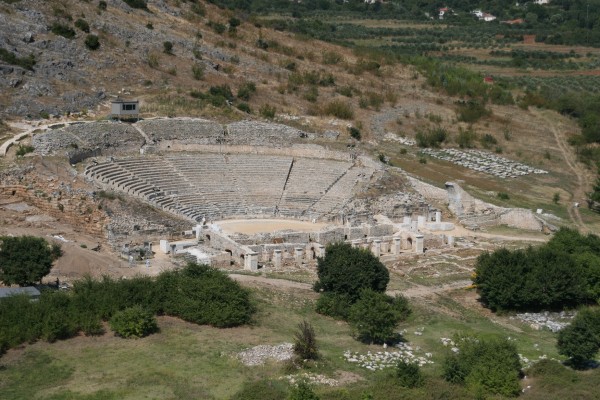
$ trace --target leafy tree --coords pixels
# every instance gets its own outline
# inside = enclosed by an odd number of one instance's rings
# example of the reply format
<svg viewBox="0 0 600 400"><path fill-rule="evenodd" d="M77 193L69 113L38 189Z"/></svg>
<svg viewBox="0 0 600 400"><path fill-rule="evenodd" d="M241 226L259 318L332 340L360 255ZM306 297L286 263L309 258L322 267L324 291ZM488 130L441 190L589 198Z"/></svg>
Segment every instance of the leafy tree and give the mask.
<svg viewBox="0 0 600 400"><path fill-rule="evenodd" d="M403 297L393 298L385 294L376 292L370 289L365 289L361 291L360 299L350 307L349 321L355 332L357 339L365 343L392 343L397 342L400 338L399 334L394 331L398 323L406 318L408 314L407 303Z"/></svg>
<svg viewBox="0 0 600 400"><path fill-rule="evenodd" d="M314 286L315 291L330 292L347 295L352 302L356 301L360 295L361 289L371 289L376 292L384 292L389 281L389 273L386 267L368 250L352 248L350 244L342 243L327 245L325 257L318 259L317 267L318 279Z"/></svg>
<svg viewBox="0 0 600 400"><path fill-rule="evenodd" d="M295 335L294 352L297 356L304 360L315 360L319 358L318 346L316 340L316 335L313 326L308 321L304 320L298 325L298 329Z"/></svg>
<svg viewBox="0 0 600 400"><path fill-rule="evenodd" d="M140 305L136 305L118 312L111 318L110 323L111 329L119 336L126 338L140 338L158 331L158 326L155 318L151 312L144 310Z"/></svg>
<svg viewBox="0 0 600 400"><path fill-rule="evenodd" d="M516 347L505 339L497 338L486 339L472 336L457 336L454 340L459 351L455 353L449 351L443 363L443 376L448 382L465 385L479 396L483 397L487 394L496 394L504 396L517 396L520 392L519 378L521 367Z"/></svg>
<svg viewBox="0 0 600 400"><path fill-rule="evenodd" d="M55 244L51 245L43 238L30 236L10 237L0 237L0 280L7 285L17 284L21 286L26 286L40 282L42 278L50 272L53 262L63 254L59 245Z"/></svg>
<svg viewBox="0 0 600 400"><path fill-rule="evenodd" d="M579 312L570 325L560 331L558 337L557 346L559 353L568 356L572 365L578 368L584 367L589 360L593 359L600 349L600 309L597 308L593 309L585 309Z"/></svg>
<svg viewBox="0 0 600 400"><path fill-rule="evenodd" d="M90 31L90 27L86 20L80 18L75 21L75 26L82 31L86 33L89 33Z"/></svg>

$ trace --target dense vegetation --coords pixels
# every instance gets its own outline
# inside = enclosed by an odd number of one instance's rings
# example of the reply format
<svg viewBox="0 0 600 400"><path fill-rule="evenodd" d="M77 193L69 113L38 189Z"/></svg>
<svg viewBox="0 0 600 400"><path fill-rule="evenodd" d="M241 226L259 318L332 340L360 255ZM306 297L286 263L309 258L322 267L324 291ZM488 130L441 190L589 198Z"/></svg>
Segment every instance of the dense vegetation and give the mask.
<svg viewBox="0 0 600 400"><path fill-rule="evenodd" d="M561 228L548 243L539 247L514 250L501 249L491 253L484 253L478 257L474 281L484 303L493 310L525 310L558 309L596 302L600 297L600 238L592 234L585 236L574 230Z"/></svg>
<svg viewBox="0 0 600 400"><path fill-rule="evenodd" d="M12 52L0 47L0 60L8 64L13 65L19 66L28 70L32 70L36 62L34 55L32 54L26 57L18 57Z"/></svg>
<svg viewBox="0 0 600 400"><path fill-rule="evenodd" d="M560 331L559 334L557 346L560 354L568 356L573 366L580 368L587 366L589 361L594 359L600 349L600 309L597 308L583 309L579 312L570 325Z"/></svg>
<svg viewBox="0 0 600 400"><path fill-rule="evenodd" d="M19 236L13 237L5 236L0 238L0 281L7 285L11 285L16 284L22 286L32 285L40 282L42 278L50 272L53 262L62 255L62 250L58 244L51 245L43 238L28 236Z"/></svg>
<svg viewBox="0 0 600 400"><path fill-rule="evenodd" d="M72 337L80 331L89 335L97 334L103 332L101 320L112 320L115 327L123 328L123 336L130 336L139 331L122 321L136 314L136 308L118 316L116 321L111 319L124 310L135 307L153 315L169 315L178 317L190 322L223 328L241 325L249 322L254 310L249 298L249 292L222 273L207 266L191 264L181 270L164 272L156 278L141 277L125 280L114 280L106 277L99 281L89 278L75 283L72 292L44 291L38 302L32 302L26 297L18 296L10 297L0 301L0 346L4 349L40 339L51 341ZM152 326L146 317L142 317L144 329Z"/></svg>
<svg viewBox="0 0 600 400"><path fill-rule="evenodd" d="M521 370L520 360L515 345L504 338L487 338L467 336L458 336L453 340L458 351L448 353L444 361L443 368L444 378L449 382L466 386L480 398L496 394L509 397L517 396L521 390L519 382Z"/></svg>

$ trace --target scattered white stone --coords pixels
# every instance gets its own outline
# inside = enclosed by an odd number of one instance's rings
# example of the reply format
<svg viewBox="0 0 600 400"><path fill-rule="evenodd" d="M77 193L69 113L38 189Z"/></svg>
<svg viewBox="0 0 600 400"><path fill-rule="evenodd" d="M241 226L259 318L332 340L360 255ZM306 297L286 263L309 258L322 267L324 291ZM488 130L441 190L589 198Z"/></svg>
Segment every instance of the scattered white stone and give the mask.
<svg viewBox="0 0 600 400"><path fill-rule="evenodd" d="M273 346L267 345L259 345L243 351L237 354L237 358L246 366L251 366L262 365L268 360L283 361L291 359L293 356L293 344L289 343L285 343Z"/></svg>

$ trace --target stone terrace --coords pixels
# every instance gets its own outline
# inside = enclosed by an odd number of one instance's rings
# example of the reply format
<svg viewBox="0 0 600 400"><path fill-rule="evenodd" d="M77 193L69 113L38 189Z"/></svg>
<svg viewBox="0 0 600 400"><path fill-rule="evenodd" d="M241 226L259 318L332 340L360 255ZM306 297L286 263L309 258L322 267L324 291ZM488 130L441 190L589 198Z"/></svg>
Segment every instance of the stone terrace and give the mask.
<svg viewBox="0 0 600 400"><path fill-rule="evenodd" d="M368 168L355 166L351 163L324 159L293 158L286 156L272 156L249 154L224 155L214 153L188 154L183 153L116 160L86 167L86 175L107 186L140 198L160 208L195 221L236 217L266 217L281 216L308 219L331 219L352 197L354 188L359 181L369 181L373 171Z"/></svg>
<svg viewBox="0 0 600 400"><path fill-rule="evenodd" d="M136 124L149 138L155 141L168 140L177 140L185 143L206 144L217 144L219 139L223 137L224 127L220 124L212 121L201 119L152 119L140 121Z"/></svg>
<svg viewBox="0 0 600 400"><path fill-rule="evenodd" d="M251 121L241 121L232 123L227 126L227 134L226 139L227 143L236 144L258 145L279 144L289 144L296 140L304 138L313 138L314 135L286 125L270 123L266 123Z"/></svg>

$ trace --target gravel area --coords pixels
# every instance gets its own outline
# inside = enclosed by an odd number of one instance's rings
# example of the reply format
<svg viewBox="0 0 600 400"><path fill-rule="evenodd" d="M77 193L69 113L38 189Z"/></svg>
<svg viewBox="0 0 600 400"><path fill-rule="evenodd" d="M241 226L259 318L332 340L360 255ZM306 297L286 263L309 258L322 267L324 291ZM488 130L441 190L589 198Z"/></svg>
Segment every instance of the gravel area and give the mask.
<svg viewBox="0 0 600 400"><path fill-rule="evenodd" d="M237 354L237 358L246 366L255 366L264 364L267 360L284 361L291 359L293 356L293 344L289 343L283 343L283 344L271 346L269 345L259 345L243 351Z"/></svg>

